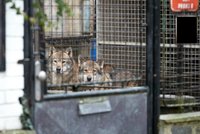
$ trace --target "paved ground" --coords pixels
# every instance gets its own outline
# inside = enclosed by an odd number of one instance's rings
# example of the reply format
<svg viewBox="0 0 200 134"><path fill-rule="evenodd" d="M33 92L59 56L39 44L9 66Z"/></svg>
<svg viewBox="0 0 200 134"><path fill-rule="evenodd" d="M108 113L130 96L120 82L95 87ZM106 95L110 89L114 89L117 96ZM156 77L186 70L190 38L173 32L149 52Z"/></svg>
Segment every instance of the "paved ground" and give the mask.
<svg viewBox="0 0 200 134"><path fill-rule="evenodd" d="M0 131L0 134L37 134L33 131L25 130L12 130L8 131Z"/></svg>

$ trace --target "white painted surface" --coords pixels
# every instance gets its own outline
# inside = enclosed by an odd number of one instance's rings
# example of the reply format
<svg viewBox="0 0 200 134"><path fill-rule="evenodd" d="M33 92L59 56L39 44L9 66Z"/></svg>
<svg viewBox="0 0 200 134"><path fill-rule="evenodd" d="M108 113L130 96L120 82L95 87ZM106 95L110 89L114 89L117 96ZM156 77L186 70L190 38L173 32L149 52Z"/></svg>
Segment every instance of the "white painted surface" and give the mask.
<svg viewBox="0 0 200 134"><path fill-rule="evenodd" d="M19 103L19 99L23 94L24 83L23 70L23 65L16 64L18 60L23 59L23 35L24 37L23 17L19 15L16 15L15 11L9 8L10 6L8 3L6 6L6 71L4 72L0 72L0 130L16 129L20 129L22 127L19 118L22 113L22 107ZM21 7L23 10L23 1L19 0L15 0L16 4L17 7Z"/></svg>

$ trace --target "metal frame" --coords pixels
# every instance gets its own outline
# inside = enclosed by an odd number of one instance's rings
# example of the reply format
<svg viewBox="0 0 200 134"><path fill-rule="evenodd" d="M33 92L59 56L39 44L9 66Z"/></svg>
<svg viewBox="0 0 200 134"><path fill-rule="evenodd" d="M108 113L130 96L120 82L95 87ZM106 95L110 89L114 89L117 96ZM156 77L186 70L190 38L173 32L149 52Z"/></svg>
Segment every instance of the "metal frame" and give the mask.
<svg viewBox="0 0 200 134"><path fill-rule="evenodd" d="M197 12L181 11L183 12L173 12L170 8L170 1L166 0L161 1L160 10L161 19L160 20L160 31L161 29L160 36L161 41L160 48L160 62L161 66L160 73L161 76L160 81L160 91L161 113L181 113L199 111L200 109L199 96L200 86L199 71L200 43L199 32L200 28L199 17L199 11ZM197 40L189 42L187 41L178 42L177 37L179 36L177 32L177 27L178 29L180 23L177 23L177 18L182 17L182 19L190 17L195 17L194 22L196 25L196 31L188 36L190 38L189 36L196 36ZM197 24L195 21L197 18ZM185 32L188 33L187 29Z"/></svg>
<svg viewBox="0 0 200 134"><path fill-rule="evenodd" d="M148 116L148 125L149 134L158 134L158 126L160 111L159 97L160 91L160 1L156 0L148 0L147 3L148 7L147 5L147 70L147 85L149 88L148 108L150 114Z"/></svg>
<svg viewBox="0 0 200 134"><path fill-rule="evenodd" d="M6 49L5 42L5 2L4 0L0 0L0 19L1 17L0 22L0 72L3 71L7 70L6 69L5 60L5 47Z"/></svg>
<svg viewBox="0 0 200 134"><path fill-rule="evenodd" d="M30 115L29 115L34 126L34 107L35 103L34 94L34 86L35 88L34 81L35 81L34 74L34 58L35 56L33 52L33 40L32 42L33 30L34 30L31 23L30 22L25 20L24 23L24 59L18 61L19 64L23 64L24 66L24 95L26 98L28 102L28 107L30 110ZM24 12L26 12L29 17L33 16L32 0L27 0L29 1L24 1Z"/></svg>
<svg viewBox="0 0 200 134"><path fill-rule="evenodd" d="M48 95L44 95L43 101L44 99L45 101L52 100L64 99L75 98L88 97L93 96L91 97L97 96L112 95L116 95L124 93L144 93L148 91L149 89L149 88L145 86L143 87L135 87L127 88L124 90L119 89L109 90L102 91L92 92L91 93L89 92L84 93L84 92L75 93L67 94L58 94Z"/></svg>
<svg viewBox="0 0 200 134"><path fill-rule="evenodd" d="M147 102L148 108L148 134L158 134L158 129L159 111L160 107L159 106L159 92L160 84L159 86L160 80L159 72L160 70L160 49L159 51L160 43L160 21L159 23L160 15L160 1L152 0L148 0L147 3L147 26L147 39L147 60L146 73L147 71L146 79L146 83L147 87L136 87L136 92L145 91L148 89L148 104ZM34 57L33 53L33 49L32 45L28 45L26 44L31 44L31 31L29 22L25 23L25 36L25 44L24 48L25 54L25 58L26 60L26 57L28 62L24 62L25 70L25 85L25 89L29 97L32 98L32 102L34 105L35 99L35 95L33 89L34 89L33 80L35 80L33 76L34 72L34 66L32 61L33 61ZM42 91L40 95L45 97L42 99L42 101L58 99L63 99L73 97L77 97L95 95L99 95L99 93L89 94L84 94L84 95L81 93L74 96L60 95L44 95ZM27 1L29 2L25 2L25 10L29 12L30 14L32 13L31 4L32 1ZM118 94L121 93L116 91L112 91L104 92L100 93L100 95L110 93ZM28 71L30 73L26 74ZM27 90L27 89L31 89L32 90ZM34 43L38 43L40 42L36 42Z"/></svg>
<svg viewBox="0 0 200 134"><path fill-rule="evenodd" d="M32 32L31 25L29 21L25 21L24 24L24 34L25 32L24 37L24 59L21 61L18 62L21 63L24 65L24 79L25 77L24 84L24 91L27 96L30 97L32 93L31 89L33 89L32 85L30 84L33 79L32 77L33 71L33 67L31 63L33 62L33 54L32 56L33 51L32 48L33 50L32 43ZM28 0L30 1L24 1L24 11L30 16L32 16L32 10L31 6L32 0Z"/></svg>

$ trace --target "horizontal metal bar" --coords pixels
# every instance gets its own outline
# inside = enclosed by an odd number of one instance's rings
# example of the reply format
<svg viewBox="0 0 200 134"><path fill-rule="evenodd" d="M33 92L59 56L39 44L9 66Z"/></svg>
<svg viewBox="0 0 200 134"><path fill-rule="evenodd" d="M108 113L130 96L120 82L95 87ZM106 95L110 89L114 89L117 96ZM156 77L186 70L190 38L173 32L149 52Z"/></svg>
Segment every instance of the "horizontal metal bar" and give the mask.
<svg viewBox="0 0 200 134"><path fill-rule="evenodd" d="M139 46L146 46L146 43L136 42L126 42L122 41L124 42L120 41L122 42L118 41L100 41L97 43L101 44L105 44L114 45L126 45Z"/></svg>
<svg viewBox="0 0 200 134"><path fill-rule="evenodd" d="M55 38L50 37L46 37L45 40L45 41L49 42L48 41L50 42L55 41L61 41L59 42L64 41L69 41L77 39L77 40L80 39L78 40L82 39L86 39L89 40L94 36L88 35L79 35L81 36L77 36L65 37L53 37Z"/></svg>
<svg viewBox="0 0 200 134"><path fill-rule="evenodd" d="M132 94L143 93L148 92L149 88L144 86L142 87L131 87L120 89L101 90L95 91L76 92L65 93L61 94L48 94L44 95L43 101L44 99L44 101L51 100L65 99L76 98L87 97L100 96L113 95L126 94Z"/></svg>
<svg viewBox="0 0 200 134"><path fill-rule="evenodd" d="M188 45L188 43L182 43L183 47L186 48L200 48L200 45L196 43L193 43ZM166 48L164 47L169 48L177 48L178 45L176 44L171 43L173 44L162 44L161 42L160 46L162 49L162 47Z"/></svg>
<svg viewBox="0 0 200 134"><path fill-rule="evenodd" d="M83 83L84 82L80 83L64 84L59 84L61 85L54 84L48 85L46 86L50 88L59 87L64 87L68 86L77 87L77 88L85 85L91 85L98 84L113 83L118 83L122 82L120 83L127 82L131 82L129 81L133 82L132 81L136 82L142 80L141 78L137 78L133 79L129 79L121 80L116 80L104 82L99 82L101 81L97 82L85 82Z"/></svg>
<svg viewBox="0 0 200 134"><path fill-rule="evenodd" d="M196 102L192 102L190 103L189 101L188 103L178 104L165 104L163 107L161 104L161 107L173 108L176 107L185 107L198 106L200 105L200 103L198 102L194 103Z"/></svg>

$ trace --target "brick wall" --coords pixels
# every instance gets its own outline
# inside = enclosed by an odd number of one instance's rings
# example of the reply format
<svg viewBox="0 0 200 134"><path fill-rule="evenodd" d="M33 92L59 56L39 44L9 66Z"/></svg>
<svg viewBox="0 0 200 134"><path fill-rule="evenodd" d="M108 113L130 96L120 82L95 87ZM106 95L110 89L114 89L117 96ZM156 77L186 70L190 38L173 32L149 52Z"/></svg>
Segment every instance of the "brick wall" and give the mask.
<svg viewBox="0 0 200 134"><path fill-rule="evenodd" d="M15 14L15 11L10 9L10 5L8 3L6 6L6 71L0 73L0 130L17 129L21 128L21 124L19 118L19 117L22 112L22 108L20 104L19 103L18 98L23 95L23 93L22 89L24 88L23 67L22 65L17 64L17 60L23 59L23 37L24 33L23 26L23 17ZM23 10L23 1L19 0L16 0L16 4L17 6L22 8Z"/></svg>

